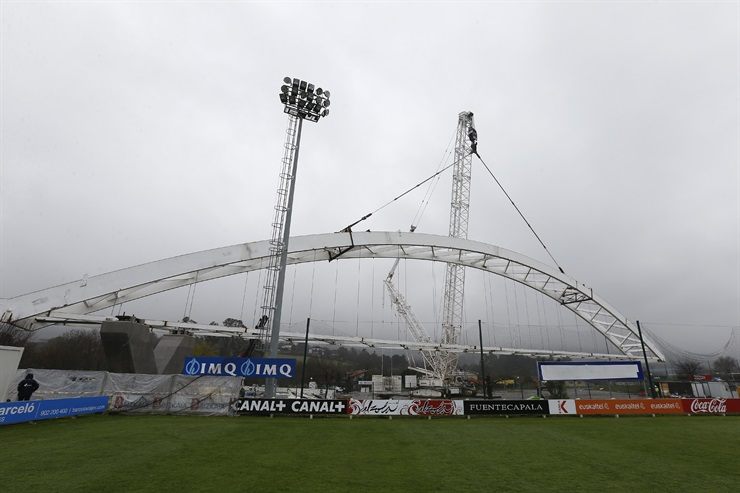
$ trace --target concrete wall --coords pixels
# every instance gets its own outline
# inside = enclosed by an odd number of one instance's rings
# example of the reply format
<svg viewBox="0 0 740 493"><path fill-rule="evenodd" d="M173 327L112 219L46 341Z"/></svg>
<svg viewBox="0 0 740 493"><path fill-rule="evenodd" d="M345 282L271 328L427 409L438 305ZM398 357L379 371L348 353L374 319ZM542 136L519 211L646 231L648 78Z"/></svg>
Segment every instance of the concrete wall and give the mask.
<svg viewBox="0 0 740 493"><path fill-rule="evenodd" d="M131 321L115 321L101 323L100 335L107 362L107 371L119 373L130 373L157 374L157 369L154 356L154 349L156 342L156 337L152 334L149 326Z"/></svg>
<svg viewBox="0 0 740 493"><path fill-rule="evenodd" d="M184 359L189 356L193 356L195 344L195 340L191 335L178 334L176 335L165 335L161 337L154 351L154 355L158 373L161 374L175 374L182 373Z"/></svg>

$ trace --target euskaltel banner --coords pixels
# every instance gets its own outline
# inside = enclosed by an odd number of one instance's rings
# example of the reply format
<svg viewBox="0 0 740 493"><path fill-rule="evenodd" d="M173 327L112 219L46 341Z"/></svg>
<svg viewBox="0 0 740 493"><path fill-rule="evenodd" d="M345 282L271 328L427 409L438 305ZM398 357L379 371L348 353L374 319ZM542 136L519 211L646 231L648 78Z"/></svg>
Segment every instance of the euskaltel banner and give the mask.
<svg viewBox="0 0 740 493"><path fill-rule="evenodd" d="M710 398L698 398L694 399L681 399L684 412L692 414L715 414L740 413L740 399Z"/></svg>
<svg viewBox="0 0 740 493"><path fill-rule="evenodd" d="M682 414L684 410L680 399L632 399L622 400L614 399L612 400L575 400L576 414L581 414L585 415L594 414L610 415L643 414Z"/></svg>

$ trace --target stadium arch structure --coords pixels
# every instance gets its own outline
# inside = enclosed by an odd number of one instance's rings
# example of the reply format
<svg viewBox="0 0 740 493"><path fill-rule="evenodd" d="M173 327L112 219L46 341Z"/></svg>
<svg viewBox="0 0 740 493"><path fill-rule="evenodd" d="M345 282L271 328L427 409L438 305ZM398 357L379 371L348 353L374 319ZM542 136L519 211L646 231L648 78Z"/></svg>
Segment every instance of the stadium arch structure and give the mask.
<svg viewBox="0 0 740 493"><path fill-rule="evenodd" d="M521 254L493 245L460 238L418 233L353 231L292 237L289 243L288 264L359 258L401 258L451 263L481 270L518 282L547 296L574 313L606 338L621 354L600 355L612 358L642 358L642 348L637 328L620 313L594 293L592 289L556 269ZM0 299L0 320L32 331L49 324L82 321L94 322L107 319L88 315L116 305L196 283L265 268L270 255L268 240L212 249L169 258L95 276L11 298ZM375 340L359 337L313 335L311 339L315 341L385 347L399 346L406 349L436 348L444 351L465 352L481 349L473 346ZM155 326L210 332L216 331L239 332L242 337L256 339L261 335L254 329L217 327L177 322L150 322ZM483 347L485 351L512 354L589 356L585 353L496 347ZM651 338L642 336L649 359L665 360L663 352ZM304 335L280 332L283 340L301 340Z"/></svg>

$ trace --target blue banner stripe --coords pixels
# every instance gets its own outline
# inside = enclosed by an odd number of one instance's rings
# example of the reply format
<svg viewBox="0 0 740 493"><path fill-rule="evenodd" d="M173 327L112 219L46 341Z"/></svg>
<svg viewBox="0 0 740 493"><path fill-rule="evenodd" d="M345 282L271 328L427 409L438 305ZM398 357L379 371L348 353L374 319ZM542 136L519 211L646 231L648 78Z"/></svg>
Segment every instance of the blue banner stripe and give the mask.
<svg viewBox="0 0 740 493"><path fill-rule="evenodd" d="M59 418L63 417L97 413L101 413L107 410L109 397L105 396L93 397L73 398L46 400L20 401L0 404L0 425Z"/></svg>

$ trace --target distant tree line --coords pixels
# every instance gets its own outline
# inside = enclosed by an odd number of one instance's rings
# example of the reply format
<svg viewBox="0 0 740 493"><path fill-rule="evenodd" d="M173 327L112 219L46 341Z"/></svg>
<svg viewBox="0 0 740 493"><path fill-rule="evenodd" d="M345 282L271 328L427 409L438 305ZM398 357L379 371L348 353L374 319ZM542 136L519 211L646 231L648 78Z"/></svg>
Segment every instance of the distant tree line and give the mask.
<svg viewBox="0 0 740 493"><path fill-rule="evenodd" d="M679 361L674 364L677 378L681 380L693 380L695 375L710 374L729 381L735 380L738 372L740 372L740 367L737 360L729 356L721 356L705 366L701 363L693 359L684 359Z"/></svg>
<svg viewBox="0 0 740 493"><path fill-rule="evenodd" d="M49 340L37 342L29 340L31 333L8 324L1 324L0 329L0 345L24 347L24 351L18 367L25 368L81 370L104 370L106 362L98 330L72 330Z"/></svg>
<svg viewBox="0 0 740 493"><path fill-rule="evenodd" d="M106 370L106 361L98 330L92 329L84 330L76 329L45 341L30 341L30 333L6 323L0 323L0 345L25 347L20 364L22 368L85 370ZM372 375L400 375L412 373L406 354L391 351L383 352L339 346L310 345L305 370L306 382L312 380L320 386L338 386L350 388L359 380L369 380ZM530 386L537 380L536 359L521 355L484 355L485 378L493 385L501 381L515 380L518 385ZM250 342L238 337L196 337L194 356L242 356L250 347ZM736 359L728 356L721 356L711 362L711 373L726 380L735 380L740 368ZM673 363L677 379L692 380L694 376L705 372L705 366L694 360L687 359ZM299 385L303 367L303 343L297 343L290 345L281 345L280 356L291 356L297 360L297 376L293 385ZM478 356L471 354L462 354L459 361L461 369L478 375L480 371L480 361ZM244 327L243 321L228 317L220 324L229 327ZM555 396L561 389L554 387L548 391ZM186 317L183 322L198 323Z"/></svg>

